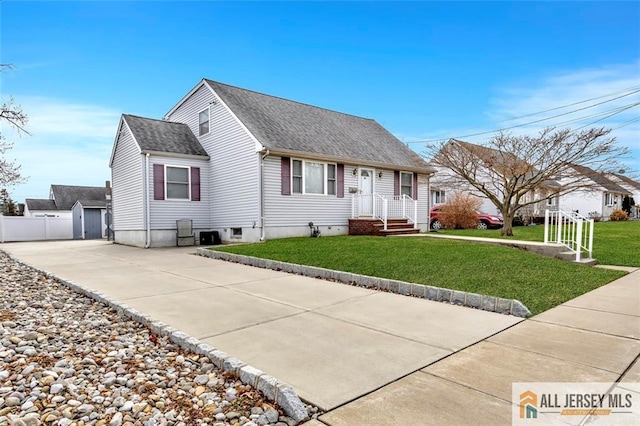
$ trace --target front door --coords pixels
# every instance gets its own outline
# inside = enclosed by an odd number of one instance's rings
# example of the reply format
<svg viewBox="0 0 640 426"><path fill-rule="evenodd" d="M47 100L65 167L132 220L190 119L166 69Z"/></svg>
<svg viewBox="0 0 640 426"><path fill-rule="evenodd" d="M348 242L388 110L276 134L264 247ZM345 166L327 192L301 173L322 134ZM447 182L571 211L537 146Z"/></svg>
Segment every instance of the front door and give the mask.
<svg viewBox="0 0 640 426"><path fill-rule="evenodd" d="M359 176L360 202L360 215L365 216L373 216L373 188L373 179L374 171L370 169L360 169Z"/></svg>

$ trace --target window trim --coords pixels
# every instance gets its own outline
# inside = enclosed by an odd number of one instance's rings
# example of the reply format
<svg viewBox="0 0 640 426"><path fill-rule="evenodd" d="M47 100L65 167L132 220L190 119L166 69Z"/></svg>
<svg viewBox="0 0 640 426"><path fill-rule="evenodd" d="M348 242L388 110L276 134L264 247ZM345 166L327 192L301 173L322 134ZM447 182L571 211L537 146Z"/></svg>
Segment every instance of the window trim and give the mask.
<svg viewBox="0 0 640 426"><path fill-rule="evenodd" d="M191 201L191 166L184 166L170 165L164 164L164 186L165 194L164 201ZM169 182L167 170L169 168L178 168L187 170L187 198L177 198L169 197L168 192L168 183L179 184L185 184L181 182Z"/></svg>
<svg viewBox="0 0 640 426"><path fill-rule="evenodd" d="M410 182L409 186L410 190L410 194L407 195L413 199L414 199L414 193L413 195L414 186L413 182L414 176L413 178L414 173L412 172L400 171L399 174L399 195L401 198L403 194L402 191L403 187L405 187L408 185L403 185L402 178L403 174L408 175L410 175Z"/></svg>
<svg viewBox="0 0 640 426"><path fill-rule="evenodd" d="M306 160L299 158L290 158L290 181L291 195L298 194L298 195L319 196L329 196L338 198L338 163L310 160ZM320 164L323 165L323 193L306 193L305 180L306 164L308 163ZM332 180L334 183L334 193L329 195L328 190L329 185L328 167L330 165L334 166L334 177ZM298 161L301 162L301 175L294 175L294 162ZM296 192L293 182L294 178L301 178L301 187L300 185L301 192Z"/></svg>
<svg viewBox="0 0 640 426"><path fill-rule="evenodd" d="M433 205L446 203L446 190L432 190L432 201Z"/></svg>
<svg viewBox="0 0 640 426"><path fill-rule="evenodd" d="M211 129L210 126L211 117L210 116L210 107L206 107L206 108L198 112L198 133L199 137L204 136L209 134ZM203 133L201 131L201 127L204 122L201 122L200 119L201 114L206 111L207 113L207 122L206 120L207 126L207 131Z"/></svg>
<svg viewBox="0 0 640 426"><path fill-rule="evenodd" d="M616 205L617 201L616 200L617 198L613 193L609 192L605 192L605 206L610 207Z"/></svg>

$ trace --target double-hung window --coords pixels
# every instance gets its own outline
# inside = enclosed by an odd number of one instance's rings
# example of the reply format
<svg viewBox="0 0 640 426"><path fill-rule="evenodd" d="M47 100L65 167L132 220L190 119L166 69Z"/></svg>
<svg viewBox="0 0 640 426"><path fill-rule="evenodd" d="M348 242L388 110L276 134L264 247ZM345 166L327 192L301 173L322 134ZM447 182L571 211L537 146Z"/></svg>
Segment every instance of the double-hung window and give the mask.
<svg viewBox="0 0 640 426"><path fill-rule="evenodd" d="M406 195L412 198L413 194L413 173L407 172L400 172L400 195Z"/></svg>
<svg viewBox="0 0 640 426"><path fill-rule="evenodd" d="M153 164L153 200L171 200L200 201L200 167L179 166L158 164Z"/></svg>
<svg viewBox="0 0 640 426"><path fill-rule="evenodd" d="M209 133L209 108L206 108L206 109L200 112L198 117L199 119L199 136L202 136L208 133Z"/></svg>
<svg viewBox="0 0 640 426"><path fill-rule="evenodd" d="M616 200L616 198L614 194L610 193L605 193L605 205L610 206L615 204Z"/></svg>
<svg viewBox="0 0 640 426"><path fill-rule="evenodd" d="M435 190L437 191L432 191L433 197L433 204L441 204L446 202L446 194L444 190Z"/></svg>
<svg viewBox="0 0 640 426"><path fill-rule="evenodd" d="M292 160L291 165L292 193L305 194L328 195L336 195L336 165L334 164L299 160Z"/></svg>
<svg viewBox="0 0 640 426"><path fill-rule="evenodd" d="M166 199L176 199L189 200L189 167L184 167L166 166Z"/></svg>

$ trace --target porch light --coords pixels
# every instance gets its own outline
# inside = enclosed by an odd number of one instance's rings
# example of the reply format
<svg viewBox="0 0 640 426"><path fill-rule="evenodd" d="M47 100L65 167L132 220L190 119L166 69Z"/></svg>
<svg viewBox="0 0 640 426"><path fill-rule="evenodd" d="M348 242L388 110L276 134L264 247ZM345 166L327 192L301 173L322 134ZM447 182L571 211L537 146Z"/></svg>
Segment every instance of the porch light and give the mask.
<svg viewBox="0 0 640 426"><path fill-rule="evenodd" d="M357 176L358 170L357 168L354 168L352 172L353 177L354 176Z"/></svg>
<svg viewBox="0 0 640 426"><path fill-rule="evenodd" d="M381 179L383 175L382 171L378 172L378 177Z"/></svg>

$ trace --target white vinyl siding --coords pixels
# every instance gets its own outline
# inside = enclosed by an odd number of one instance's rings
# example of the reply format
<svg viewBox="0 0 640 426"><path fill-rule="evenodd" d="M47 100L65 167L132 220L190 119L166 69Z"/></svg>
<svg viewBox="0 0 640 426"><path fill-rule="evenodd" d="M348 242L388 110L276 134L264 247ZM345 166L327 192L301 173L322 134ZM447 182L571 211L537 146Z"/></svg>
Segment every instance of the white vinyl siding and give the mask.
<svg viewBox="0 0 640 426"><path fill-rule="evenodd" d="M187 124L195 135L199 135L199 113L209 106L209 133L198 138L204 148L210 156L208 173L201 175L201 188L202 204L206 203L209 210L210 228L247 228L259 223L260 214L259 209L259 155L255 149L255 142L230 113L218 98L214 96L208 87L202 86L167 118L170 120ZM208 106L215 98L215 103Z"/></svg>
<svg viewBox="0 0 640 426"><path fill-rule="evenodd" d="M144 181L144 159L127 126L124 122L118 137L111 168L113 221L113 230L144 230L144 223L143 185Z"/></svg>
<svg viewBox="0 0 640 426"><path fill-rule="evenodd" d="M151 156L149 163L149 184L150 191L149 195L151 219L151 230L172 229L176 229L176 221L180 219L192 219L194 229L210 228L209 207L209 167L206 160L201 160L155 156ZM165 169L170 169L171 167L182 168L188 172L189 167L200 167L201 195L201 201L191 201L188 199L178 199L154 200L153 187L154 189L153 164L161 164L170 166ZM165 186L167 182L167 177L165 174Z"/></svg>
<svg viewBox="0 0 640 426"><path fill-rule="evenodd" d="M265 214L267 227L308 226L309 221L321 226L329 225L340 226L346 226L351 215L351 194L349 194L349 187L358 187L357 178L351 175L350 171L355 167L345 165L344 198L306 195L294 192L290 195L281 195L281 158L269 156L265 160ZM291 188L295 188L295 180Z"/></svg>
<svg viewBox="0 0 640 426"><path fill-rule="evenodd" d="M307 196L301 194L281 195L281 157L266 157L265 162L265 214L267 227L307 226L309 222L322 226L330 226L347 225L351 214L352 199L353 193L350 193L350 187L357 191L358 185L358 177L353 175L352 171L358 168L358 165L344 164L344 198ZM376 169L374 173L375 185L375 192L391 199L394 194L394 170ZM426 176L419 175L419 186L418 213L419 223L427 223L427 202L428 198ZM382 178L377 175L381 170Z"/></svg>

